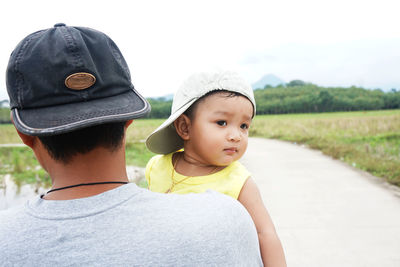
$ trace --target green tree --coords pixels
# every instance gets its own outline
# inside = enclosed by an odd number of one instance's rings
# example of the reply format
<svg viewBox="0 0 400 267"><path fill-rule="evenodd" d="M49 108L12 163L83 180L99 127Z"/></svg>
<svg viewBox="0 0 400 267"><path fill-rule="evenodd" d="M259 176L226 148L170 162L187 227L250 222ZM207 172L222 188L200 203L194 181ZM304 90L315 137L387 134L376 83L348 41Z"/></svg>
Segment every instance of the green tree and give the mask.
<svg viewBox="0 0 400 267"><path fill-rule="evenodd" d="M301 86L305 86L306 84L304 81L300 80L294 80L290 81L287 85L287 87Z"/></svg>
<svg viewBox="0 0 400 267"><path fill-rule="evenodd" d="M322 91L320 91L318 99L319 105L319 109L322 111L332 111L333 98L331 94L328 91L324 90Z"/></svg>

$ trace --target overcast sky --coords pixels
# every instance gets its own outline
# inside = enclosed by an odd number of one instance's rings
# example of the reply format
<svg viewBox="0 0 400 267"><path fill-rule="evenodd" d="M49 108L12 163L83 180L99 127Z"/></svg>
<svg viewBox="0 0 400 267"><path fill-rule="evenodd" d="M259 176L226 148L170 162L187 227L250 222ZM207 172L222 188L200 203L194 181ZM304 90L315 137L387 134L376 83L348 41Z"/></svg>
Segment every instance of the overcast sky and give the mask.
<svg viewBox="0 0 400 267"><path fill-rule="evenodd" d="M362 86L366 88L400 89L400 21L398 0L381 0L377 1L359 0L306 0L244 1L222 0L176 1L172 0L160 1L78 0L58 1L7 0L0 3L0 25L1 29L0 54L0 99L6 99L5 71L10 53L25 36L35 31L51 27L59 21L72 26L86 26L102 31L111 37L118 45L130 67L133 84L145 96L160 96L173 93L187 76L194 72L221 69L237 70L248 82L253 83L266 74L273 74L286 81L299 79L325 86Z"/></svg>

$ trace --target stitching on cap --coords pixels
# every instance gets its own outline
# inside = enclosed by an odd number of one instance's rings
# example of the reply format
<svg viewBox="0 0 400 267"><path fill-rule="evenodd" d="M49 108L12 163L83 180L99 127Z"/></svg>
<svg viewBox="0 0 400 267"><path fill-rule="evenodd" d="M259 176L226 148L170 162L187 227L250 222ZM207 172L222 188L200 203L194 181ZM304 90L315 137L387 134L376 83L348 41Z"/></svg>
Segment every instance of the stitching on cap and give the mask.
<svg viewBox="0 0 400 267"><path fill-rule="evenodd" d="M65 40L66 41L68 50L71 52L74 59L74 64L76 67L80 67L83 66L83 62L80 54L78 51L78 49L74 38L69 28L65 27L66 28L62 27L59 29L61 30ZM64 30L65 28L65 32Z"/></svg>
<svg viewBox="0 0 400 267"><path fill-rule="evenodd" d="M128 108L120 108L118 109L110 110L106 110L94 112L87 113L70 117L64 119L54 120L47 121L47 122L56 123L56 124L61 123L67 123L85 119L89 116L91 117L95 116L94 117L109 115L115 115L130 109Z"/></svg>
<svg viewBox="0 0 400 267"><path fill-rule="evenodd" d="M20 61L21 61L26 48L33 39L43 31L40 31L33 34L28 38L25 41L22 45L18 52L16 56L15 62L14 71L16 74L16 80L17 96L18 106L21 107L22 105L23 99L23 95L22 93L25 82L23 75L19 70Z"/></svg>
<svg viewBox="0 0 400 267"><path fill-rule="evenodd" d="M22 91L24 83L24 79L23 75L19 70L19 66L21 58L22 60L23 53L25 49L28 45L32 38L28 38L23 44L18 52L16 56L14 70L17 75L16 80L17 96L18 102L18 106L23 106L21 105L22 101Z"/></svg>
<svg viewBox="0 0 400 267"><path fill-rule="evenodd" d="M117 47L116 44L111 41L111 43L108 39L108 41L110 45L111 50L114 57L117 61L118 62L120 67L124 70L126 75L131 79L131 77L129 69L124 62L124 60L121 54L121 53Z"/></svg>

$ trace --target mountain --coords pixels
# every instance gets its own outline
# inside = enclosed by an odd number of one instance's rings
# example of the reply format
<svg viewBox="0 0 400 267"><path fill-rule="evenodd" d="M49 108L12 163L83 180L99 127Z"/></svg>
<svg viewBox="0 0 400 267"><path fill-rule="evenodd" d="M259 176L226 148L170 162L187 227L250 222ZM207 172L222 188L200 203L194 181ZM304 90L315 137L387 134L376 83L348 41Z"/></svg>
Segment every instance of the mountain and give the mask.
<svg viewBox="0 0 400 267"><path fill-rule="evenodd" d="M255 89L262 89L267 85L273 86L274 87L280 84L286 84L286 82L282 80L278 77L272 74L266 74L268 75L264 75L261 79L256 82L252 84L252 88Z"/></svg>

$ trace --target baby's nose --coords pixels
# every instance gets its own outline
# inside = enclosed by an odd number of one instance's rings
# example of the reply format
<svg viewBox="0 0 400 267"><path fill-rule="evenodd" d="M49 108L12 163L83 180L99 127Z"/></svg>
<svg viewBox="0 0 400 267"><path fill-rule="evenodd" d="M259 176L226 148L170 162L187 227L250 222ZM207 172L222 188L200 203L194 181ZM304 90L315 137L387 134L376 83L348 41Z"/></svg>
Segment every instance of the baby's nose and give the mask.
<svg viewBox="0 0 400 267"><path fill-rule="evenodd" d="M241 135L240 131L236 129L231 129L233 130L229 131L228 139L231 141L236 142L241 140Z"/></svg>

